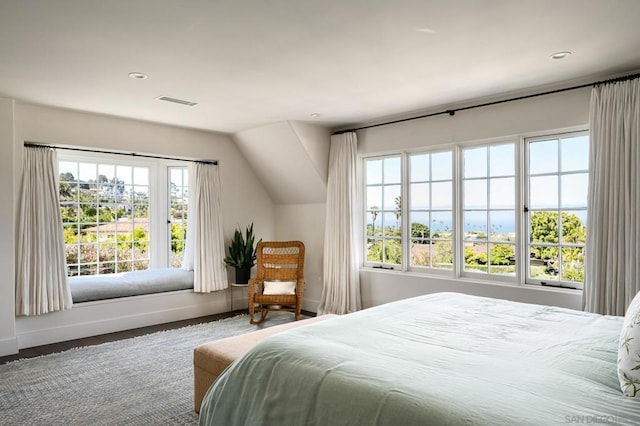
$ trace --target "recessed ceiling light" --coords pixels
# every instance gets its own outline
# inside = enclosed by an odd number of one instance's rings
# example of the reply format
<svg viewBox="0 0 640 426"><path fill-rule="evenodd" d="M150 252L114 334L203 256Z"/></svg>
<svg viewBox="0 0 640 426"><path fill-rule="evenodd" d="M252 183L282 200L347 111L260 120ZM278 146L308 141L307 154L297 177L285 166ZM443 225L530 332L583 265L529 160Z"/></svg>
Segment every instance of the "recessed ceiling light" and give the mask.
<svg viewBox="0 0 640 426"><path fill-rule="evenodd" d="M128 74L130 78L143 80L141 79L146 79L149 77L145 74L140 72L131 72Z"/></svg>
<svg viewBox="0 0 640 426"><path fill-rule="evenodd" d="M311 117L316 118L320 117L322 115L318 113L313 113L309 115L311 115Z"/></svg>
<svg viewBox="0 0 640 426"><path fill-rule="evenodd" d="M571 55L573 53L568 51L564 51L562 52L557 52L551 55L550 56L551 59L563 59Z"/></svg>
<svg viewBox="0 0 640 426"><path fill-rule="evenodd" d="M436 33L436 30L426 27L422 27L420 28L416 28L416 30L417 32L433 34L434 33Z"/></svg>

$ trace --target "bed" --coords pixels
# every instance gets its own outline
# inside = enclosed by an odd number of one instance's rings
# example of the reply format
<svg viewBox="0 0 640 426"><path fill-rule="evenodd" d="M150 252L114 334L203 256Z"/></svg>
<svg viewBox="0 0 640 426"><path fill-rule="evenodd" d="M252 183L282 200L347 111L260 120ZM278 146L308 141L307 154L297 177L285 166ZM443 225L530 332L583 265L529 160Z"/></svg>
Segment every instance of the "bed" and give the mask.
<svg viewBox="0 0 640 426"><path fill-rule="evenodd" d="M201 407L200 425L440 425L510 425L595 424L640 425L640 399L622 396L616 368L619 341L623 318L592 314L554 307L518 303L451 293L437 293L387 304L282 333L266 339L228 368L210 388Z"/></svg>

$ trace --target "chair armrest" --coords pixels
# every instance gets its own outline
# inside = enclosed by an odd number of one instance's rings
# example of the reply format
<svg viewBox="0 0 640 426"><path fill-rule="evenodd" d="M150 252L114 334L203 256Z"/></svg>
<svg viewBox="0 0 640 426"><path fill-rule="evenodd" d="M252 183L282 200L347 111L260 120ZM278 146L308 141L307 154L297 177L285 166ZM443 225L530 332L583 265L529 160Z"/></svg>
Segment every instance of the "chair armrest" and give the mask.
<svg viewBox="0 0 640 426"><path fill-rule="evenodd" d="M248 288L248 296L250 299L256 294L262 294L263 290L263 279L256 278L254 277L255 278L250 278Z"/></svg>

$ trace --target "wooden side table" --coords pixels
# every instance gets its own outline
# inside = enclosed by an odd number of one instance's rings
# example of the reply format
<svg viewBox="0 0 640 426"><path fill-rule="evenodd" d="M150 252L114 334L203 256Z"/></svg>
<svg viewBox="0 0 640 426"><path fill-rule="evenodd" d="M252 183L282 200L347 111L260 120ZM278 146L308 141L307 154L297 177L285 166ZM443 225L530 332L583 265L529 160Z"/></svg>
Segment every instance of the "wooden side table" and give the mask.
<svg viewBox="0 0 640 426"><path fill-rule="evenodd" d="M233 297L234 289L239 288L244 289L245 295L248 287L248 283L230 283L230 296L231 300L230 302L231 308L231 312L233 312L234 311L233 306Z"/></svg>

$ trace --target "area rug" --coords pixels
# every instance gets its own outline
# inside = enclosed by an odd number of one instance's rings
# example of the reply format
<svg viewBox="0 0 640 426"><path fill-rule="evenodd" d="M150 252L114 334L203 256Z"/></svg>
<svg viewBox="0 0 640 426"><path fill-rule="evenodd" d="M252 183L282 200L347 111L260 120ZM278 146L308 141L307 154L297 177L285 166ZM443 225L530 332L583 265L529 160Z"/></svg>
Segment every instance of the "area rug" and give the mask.
<svg viewBox="0 0 640 426"><path fill-rule="evenodd" d="M291 321L293 316L287 313L273 313L261 326L250 325L247 314L216 321L68 351L35 358L16 361L0 366L0 424L15 425L196 425L199 418L193 409L193 348L199 344Z"/></svg>

